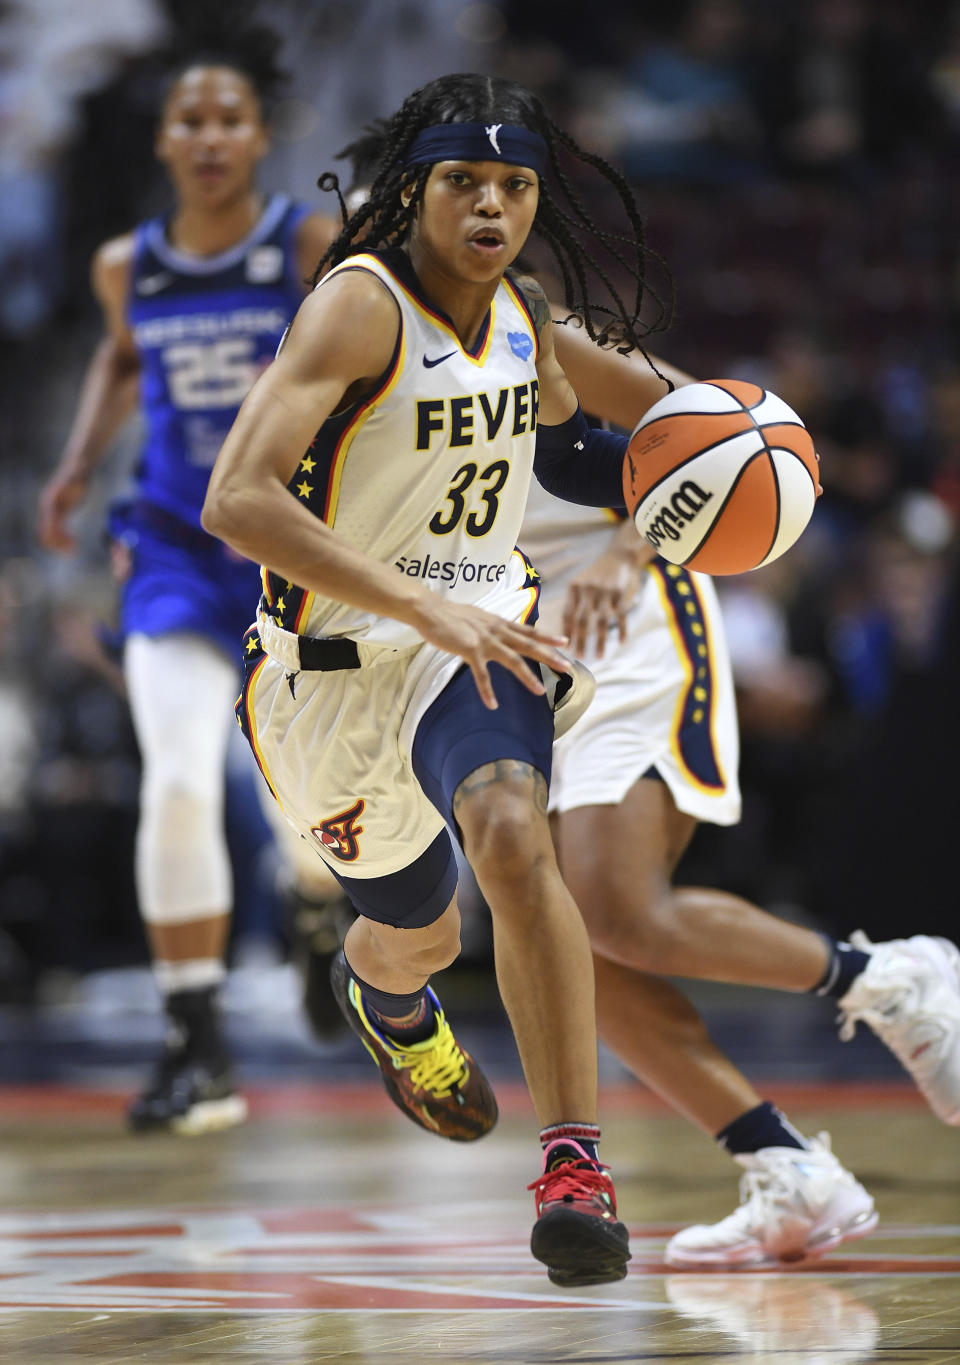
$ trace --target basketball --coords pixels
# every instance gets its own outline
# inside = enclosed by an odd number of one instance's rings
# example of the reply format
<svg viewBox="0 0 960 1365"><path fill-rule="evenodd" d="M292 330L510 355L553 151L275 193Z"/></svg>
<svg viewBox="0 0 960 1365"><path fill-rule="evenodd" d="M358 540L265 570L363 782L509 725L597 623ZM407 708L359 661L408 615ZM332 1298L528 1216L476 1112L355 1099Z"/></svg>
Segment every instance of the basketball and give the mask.
<svg viewBox="0 0 960 1365"><path fill-rule="evenodd" d="M668 561L713 575L739 574L772 562L793 545L809 522L818 494L818 463L811 437L797 414L778 396L749 381L719 379L682 386L653 405L634 429L624 459L623 482L626 505L641 535Z"/></svg>

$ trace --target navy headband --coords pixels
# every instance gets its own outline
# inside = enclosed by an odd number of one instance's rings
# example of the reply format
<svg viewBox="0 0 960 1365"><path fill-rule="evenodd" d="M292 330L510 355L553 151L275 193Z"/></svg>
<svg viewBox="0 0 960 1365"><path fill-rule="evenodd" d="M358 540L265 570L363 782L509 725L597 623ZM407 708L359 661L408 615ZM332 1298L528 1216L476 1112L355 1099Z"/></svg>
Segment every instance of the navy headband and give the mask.
<svg viewBox="0 0 960 1365"><path fill-rule="evenodd" d="M540 135L520 126L498 123L478 123L457 122L431 126L421 131L415 139L404 160L406 166L452 160L482 161L495 160L531 168L541 177L546 159L546 143Z"/></svg>

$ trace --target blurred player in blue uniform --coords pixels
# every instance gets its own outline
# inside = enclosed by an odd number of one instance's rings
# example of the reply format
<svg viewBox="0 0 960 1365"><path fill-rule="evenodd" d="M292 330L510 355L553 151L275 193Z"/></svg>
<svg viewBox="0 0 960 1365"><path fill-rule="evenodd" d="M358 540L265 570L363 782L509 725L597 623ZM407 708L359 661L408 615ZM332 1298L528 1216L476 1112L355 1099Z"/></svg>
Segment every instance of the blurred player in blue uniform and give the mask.
<svg viewBox="0 0 960 1365"><path fill-rule="evenodd" d="M143 764L136 861L139 902L170 1027L156 1073L129 1111L133 1129L165 1128L192 1134L242 1121L247 1105L236 1089L218 1021L216 998L222 978L233 894L223 815L225 755L238 685L239 644L259 590L258 568L203 531L199 518L211 467L246 392L271 359L336 226L281 195L263 196L255 186L256 171L269 146L264 106L280 75L274 62L278 39L268 29L240 27L228 40L176 65L163 103L155 148L175 191L172 211L100 246L93 259L92 280L107 329L90 362L63 455L41 498L38 535L48 548L68 552L75 547L68 525L113 437L139 405L145 432L133 497L112 511L110 531L125 569L121 615L125 677Z"/></svg>

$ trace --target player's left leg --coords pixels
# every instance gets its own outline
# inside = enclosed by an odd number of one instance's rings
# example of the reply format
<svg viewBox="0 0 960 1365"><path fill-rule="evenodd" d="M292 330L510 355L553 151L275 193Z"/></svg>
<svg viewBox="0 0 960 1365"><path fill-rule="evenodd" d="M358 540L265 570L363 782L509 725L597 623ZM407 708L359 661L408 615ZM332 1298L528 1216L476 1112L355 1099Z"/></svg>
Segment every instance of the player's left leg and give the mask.
<svg viewBox="0 0 960 1365"><path fill-rule="evenodd" d="M237 671L220 649L199 636L185 633L156 637L133 633L126 643L124 669L143 768L136 852L137 893L169 1026L167 1042L152 1082L130 1107L129 1120L135 1130L162 1128L188 1135L233 1125L246 1117L246 1103L236 1090L215 1002L223 976L232 892L223 816L225 755L237 685Z"/></svg>
<svg viewBox="0 0 960 1365"><path fill-rule="evenodd" d="M495 665L491 670L499 708L491 714L480 702L471 674L463 669L422 718L416 737L414 767L423 789L460 832L464 850L492 915L497 976L541 1129L544 1171L534 1184L538 1217L531 1238L532 1253L547 1265L551 1280L562 1285L587 1284L622 1278L629 1258L627 1230L617 1219L613 1184L598 1158L599 1129L596 1124L597 1055L591 954L583 920L559 873L546 812L554 718L544 698L535 698L509 673Z"/></svg>

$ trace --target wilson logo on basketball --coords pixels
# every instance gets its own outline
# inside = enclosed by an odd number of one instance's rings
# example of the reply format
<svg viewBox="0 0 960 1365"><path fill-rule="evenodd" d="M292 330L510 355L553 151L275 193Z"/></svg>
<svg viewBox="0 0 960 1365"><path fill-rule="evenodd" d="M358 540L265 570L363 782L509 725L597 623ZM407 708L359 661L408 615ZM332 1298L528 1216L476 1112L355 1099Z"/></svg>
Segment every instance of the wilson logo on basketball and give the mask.
<svg viewBox="0 0 960 1365"><path fill-rule="evenodd" d="M685 525L693 521L705 505L713 498L713 494L705 491L692 480L685 480L670 500L648 524L643 536L656 551L666 540L677 541Z"/></svg>
<svg viewBox="0 0 960 1365"><path fill-rule="evenodd" d="M356 823L365 809L364 799L358 799L349 809L320 822L318 826L312 828L312 832L323 847L324 851L345 862L355 861L359 856L358 836L363 833L363 826Z"/></svg>

